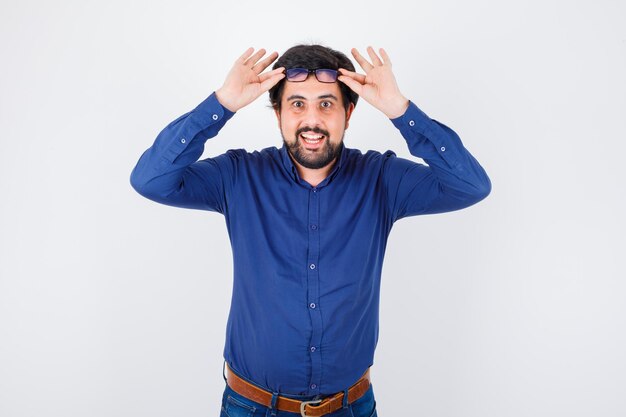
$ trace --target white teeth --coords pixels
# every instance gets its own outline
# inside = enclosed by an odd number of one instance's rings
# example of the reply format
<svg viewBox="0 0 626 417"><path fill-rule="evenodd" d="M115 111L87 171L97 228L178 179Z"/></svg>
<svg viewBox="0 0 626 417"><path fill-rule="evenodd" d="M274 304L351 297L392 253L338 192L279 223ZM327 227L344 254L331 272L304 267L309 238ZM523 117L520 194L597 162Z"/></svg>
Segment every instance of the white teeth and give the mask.
<svg viewBox="0 0 626 417"><path fill-rule="evenodd" d="M312 144L318 143L323 137L323 135L315 134L307 134L303 133L301 135L305 142Z"/></svg>
<svg viewBox="0 0 626 417"><path fill-rule="evenodd" d="M322 137L322 135L311 135L303 134L302 136L308 139L321 139Z"/></svg>

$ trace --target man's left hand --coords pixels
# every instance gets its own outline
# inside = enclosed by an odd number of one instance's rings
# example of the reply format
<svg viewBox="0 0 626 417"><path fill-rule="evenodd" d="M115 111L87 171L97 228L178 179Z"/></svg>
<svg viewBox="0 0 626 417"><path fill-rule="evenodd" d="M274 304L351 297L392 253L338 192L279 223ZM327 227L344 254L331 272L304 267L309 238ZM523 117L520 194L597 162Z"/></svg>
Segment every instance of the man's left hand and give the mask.
<svg viewBox="0 0 626 417"><path fill-rule="evenodd" d="M409 101L400 92L391 68L391 62L387 54L383 48L379 48L382 61L370 45L367 51L373 63L368 62L357 50L356 48L352 48L351 52L354 57L366 74L365 75L356 73L343 68L339 68L340 73L338 80L344 83L361 97L375 107L384 113L388 118L392 119L403 115L409 106Z"/></svg>

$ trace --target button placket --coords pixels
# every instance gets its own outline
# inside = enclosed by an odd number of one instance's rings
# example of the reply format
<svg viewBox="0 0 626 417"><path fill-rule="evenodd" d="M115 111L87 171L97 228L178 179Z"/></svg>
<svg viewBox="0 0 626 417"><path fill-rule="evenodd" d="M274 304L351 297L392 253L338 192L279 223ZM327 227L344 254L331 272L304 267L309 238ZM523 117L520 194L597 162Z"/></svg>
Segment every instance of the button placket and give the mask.
<svg viewBox="0 0 626 417"><path fill-rule="evenodd" d="M308 247L307 270L307 298L309 301L308 307L309 315L311 320L312 328L309 344L309 355L311 362L311 373L309 385L311 391L310 394L317 394L321 380L321 356L316 351L321 342L322 336L322 323L321 312L317 304L319 300L319 253L320 247L319 224L320 198L318 188L311 188L309 193L308 216L307 222L310 226L308 229Z"/></svg>

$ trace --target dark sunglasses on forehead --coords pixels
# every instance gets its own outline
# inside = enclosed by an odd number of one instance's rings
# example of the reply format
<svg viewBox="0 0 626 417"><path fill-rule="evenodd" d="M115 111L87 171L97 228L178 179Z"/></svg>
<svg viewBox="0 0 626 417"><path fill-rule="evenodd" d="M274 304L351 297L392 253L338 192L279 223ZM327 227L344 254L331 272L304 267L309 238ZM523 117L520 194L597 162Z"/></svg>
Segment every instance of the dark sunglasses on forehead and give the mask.
<svg viewBox="0 0 626 417"><path fill-rule="evenodd" d="M292 68L285 71L287 81L296 82L301 82L305 81L308 77L310 73L314 73L318 81L324 83L333 83L337 80L338 74L338 70L328 69L316 69L296 68Z"/></svg>

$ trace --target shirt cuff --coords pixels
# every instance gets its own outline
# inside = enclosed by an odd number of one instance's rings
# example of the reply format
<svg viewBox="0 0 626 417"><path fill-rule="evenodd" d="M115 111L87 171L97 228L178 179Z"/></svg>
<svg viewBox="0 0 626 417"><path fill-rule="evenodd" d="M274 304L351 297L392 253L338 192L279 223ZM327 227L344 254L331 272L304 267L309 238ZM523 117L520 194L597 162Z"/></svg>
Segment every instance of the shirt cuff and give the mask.
<svg viewBox="0 0 626 417"><path fill-rule="evenodd" d="M194 113L208 122L209 125L219 120L226 122L236 113L229 110L221 104L217 98L215 91L214 91L193 110Z"/></svg>
<svg viewBox="0 0 626 417"><path fill-rule="evenodd" d="M235 113L227 109L220 104L214 92L204 100L190 112L182 116L178 120L184 120L181 128L172 135L171 141L165 150L164 159L170 163L174 161L193 144L198 144L197 137L202 134L200 140L202 143L214 136Z"/></svg>
<svg viewBox="0 0 626 417"><path fill-rule="evenodd" d="M445 131L439 123L429 117L411 101L409 99L409 106L403 115L390 120L407 141L411 154L426 160L434 158L441 158L451 167L457 166L459 159L459 152L462 147L460 140L451 132Z"/></svg>
<svg viewBox="0 0 626 417"><path fill-rule="evenodd" d="M429 127L432 122L430 118L420 109L413 102L409 100L409 105L404 114L391 120L395 127L402 131L408 126L413 129L426 136L429 131Z"/></svg>

